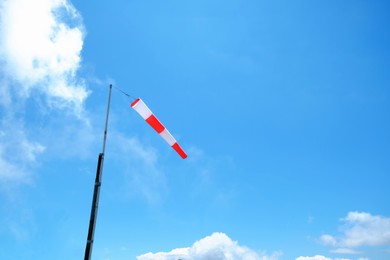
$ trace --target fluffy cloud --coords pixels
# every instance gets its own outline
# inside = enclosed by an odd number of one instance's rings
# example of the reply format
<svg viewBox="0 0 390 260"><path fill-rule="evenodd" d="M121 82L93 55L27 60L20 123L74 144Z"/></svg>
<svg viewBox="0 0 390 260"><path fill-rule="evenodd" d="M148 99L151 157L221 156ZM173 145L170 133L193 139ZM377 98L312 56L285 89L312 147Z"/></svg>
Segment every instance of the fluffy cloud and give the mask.
<svg viewBox="0 0 390 260"><path fill-rule="evenodd" d="M39 109L45 110L49 109L64 112L87 123L83 107L89 92L84 83L77 75L81 60L80 54L83 44L84 31L80 15L68 0L14 0L10 1L0 0L0 127L1 131L0 136L0 185L6 187L2 183L13 181L24 181L28 180L30 170L36 165L38 156L45 151L47 145L36 139L37 135L33 133L34 120L28 120L29 115L37 115Z"/></svg>
<svg viewBox="0 0 390 260"><path fill-rule="evenodd" d="M353 260L349 258L330 258L320 255L317 255L313 256L301 256L295 259L298 260ZM356 260L370 260L367 258L359 258Z"/></svg>
<svg viewBox="0 0 390 260"><path fill-rule="evenodd" d="M321 255L317 255L313 256L301 256L295 259L298 260L333 260L330 258L328 258Z"/></svg>
<svg viewBox="0 0 390 260"><path fill-rule="evenodd" d="M390 218L386 218L381 216L374 216L368 213L360 212L350 212L345 219L342 220L348 224L348 228L344 232L344 236L340 242L340 244L347 247L372 246L376 246L390 244Z"/></svg>
<svg viewBox="0 0 390 260"><path fill-rule="evenodd" d="M359 253L355 248L366 246L375 246L390 245L390 218L380 216L376 216L363 212L349 212L345 218L341 219L344 223L342 227L342 234L338 237L327 234L320 237L320 241L325 245L336 247L332 252L339 253L345 253L352 254Z"/></svg>
<svg viewBox="0 0 390 260"><path fill-rule="evenodd" d="M35 90L47 96L48 105L63 108L71 108L80 116L83 103L87 96L88 92L82 81L77 79L76 73L80 65L81 58L80 54L83 44L83 29L80 16L72 5L66 0L18 0L6 1L2 0L0 4L0 58L3 77L11 84L14 91L19 97L27 97ZM5 90L7 84L2 84L1 99L4 105L10 92Z"/></svg>
<svg viewBox="0 0 390 260"><path fill-rule="evenodd" d="M225 233L214 233L210 236L208 236L194 243L191 247L175 249L169 252L149 253L137 257L138 260L168 260L187 259L218 260L233 260L237 259L244 260L277 260L281 254L279 253L275 253L271 256L267 256L256 252L244 246L239 245L236 241L231 240Z"/></svg>

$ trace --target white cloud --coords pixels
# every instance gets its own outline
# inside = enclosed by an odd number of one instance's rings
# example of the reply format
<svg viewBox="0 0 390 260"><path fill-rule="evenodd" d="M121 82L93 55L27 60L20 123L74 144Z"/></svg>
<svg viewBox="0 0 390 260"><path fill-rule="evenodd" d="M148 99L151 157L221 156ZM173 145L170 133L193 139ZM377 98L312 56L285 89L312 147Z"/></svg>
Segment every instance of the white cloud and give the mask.
<svg viewBox="0 0 390 260"><path fill-rule="evenodd" d="M191 247L175 249L169 252L149 253L137 257L138 260L175 260L179 259L186 260L184 259L213 260L276 260L280 257L281 253L275 253L271 256L267 256L254 251L244 246L239 245L238 242L231 240L225 233L214 233L210 236L208 236L194 243Z"/></svg>
<svg viewBox="0 0 390 260"><path fill-rule="evenodd" d="M334 236L326 234L320 237L320 241L325 245L335 247L331 252L335 253L354 254L360 253L357 248L365 246L377 246L390 245L390 219L382 216L375 216L365 212L349 212L345 218L340 220L345 223L341 226L342 233L338 236Z"/></svg>
<svg viewBox="0 0 390 260"><path fill-rule="evenodd" d="M317 255L313 256L301 256L295 259L298 260L353 260L349 258L330 258L320 255ZM370 260L367 258L359 258L356 260Z"/></svg>
<svg viewBox="0 0 390 260"><path fill-rule="evenodd" d="M0 135L0 184L5 188L10 181L23 182L28 182L32 170L37 164L38 156L48 149L48 143L41 140L31 129L36 127L26 114L42 114L42 111L36 111L37 107L44 110L51 109L69 114L74 118L82 119L82 124L87 125L88 121L84 111L84 102L89 93L83 80L76 76L81 60L81 51L83 44L84 30L80 15L68 0L14 0L10 1L0 0L0 127L2 131ZM53 130L44 129L49 132ZM35 103L32 108L31 103ZM47 119L44 124L48 124Z"/></svg>
<svg viewBox="0 0 390 260"><path fill-rule="evenodd" d="M346 218L342 220L347 223L347 227L345 231L344 230L344 235L340 242L340 244L346 247L373 246L390 245L390 218L386 218L381 216L374 216L368 213L362 212L349 212Z"/></svg>
<svg viewBox="0 0 390 260"><path fill-rule="evenodd" d="M37 157L44 152L47 146L40 141L32 140L30 136L40 136L36 133L32 134L34 126L34 122L28 124L27 112L29 108L27 104L30 97L34 97L33 102L45 100L41 106L52 109L58 109L80 119L87 123L83 107L89 92L86 87L83 80L77 77L77 72L80 66L81 58L80 53L83 45L84 29L80 15L68 0L14 0L10 1L0 0L0 119L0 126L3 130L0 136L0 182L19 181L28 181L31 170L37 163Z"/></svg>
<svg viewBox="0 0 390 260"><path fill-rule="evenodd" d="M301 256L295 259L298 260L333 260L330 258L328 258L324 256L320 255L317 255L313 256Z"/></svg>
<svg viewBox="0 0 390 260"><path fill-rule="evenodd" d="M12 86L15 94L26 99L34 90L46 95L49 105L57 107L71 109L78 115L81 116L83 103L89 94L82 80L77 79L76 75L81 59L80 53L83 45L83 28L80 16L72 5L66 0L18 0L6 1L2 0L0 6L1 21L0 26L0 57L3 75ZM1 92L3 102L10 93L4 86Z"/></svg>

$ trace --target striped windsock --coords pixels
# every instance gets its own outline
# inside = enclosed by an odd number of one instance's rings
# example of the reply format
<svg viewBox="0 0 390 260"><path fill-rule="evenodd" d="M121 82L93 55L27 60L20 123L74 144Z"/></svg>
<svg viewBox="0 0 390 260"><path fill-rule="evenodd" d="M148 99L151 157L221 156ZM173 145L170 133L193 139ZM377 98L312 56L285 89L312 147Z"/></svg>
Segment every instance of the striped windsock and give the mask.
<svg viewBox="0 0 390 260"><path fill-rule="evenodd" d="M152 112L143 101L139 98L137 98L131 105L132 108L154 129L184 160L187 156L188 155L184 152L175 139L159 120L156 118Z"/></svg>

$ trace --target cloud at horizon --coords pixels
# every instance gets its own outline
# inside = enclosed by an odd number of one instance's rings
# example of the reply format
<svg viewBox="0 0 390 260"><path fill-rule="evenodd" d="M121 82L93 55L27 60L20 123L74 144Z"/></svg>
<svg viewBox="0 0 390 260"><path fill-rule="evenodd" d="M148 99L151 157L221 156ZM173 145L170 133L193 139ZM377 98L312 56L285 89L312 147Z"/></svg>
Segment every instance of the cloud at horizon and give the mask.
<svg viewBox="0 0 390 260"><path fill-rule="evenodd" d="M234 241L225 234L220 232L216 232L211 235L203 238L195 242L191 247L174 249L169 252L148 253L138 256L136 260L153 260L157 259L164 260L190 259L215 260L232 260L236 259L249 260L278 260L281 254L280 252L276 252L269 256L259 252L257 252L244 246L239 245L237 241Z"/></svg>
<svg viewBox="0 0 390 260"><path fill-rule="evenodd" d="M345 218L340 219L346 224L342 227L343 233L337 237L326 234L320 237L321 244L335 248L329 252L338 255L337 257L329 257L319 254L311 256L305 256L303 255L296 257L296 260L369 260L369 258L365 257L363 252L356 250L360 247L367 246L376 247L390 244L390 219L382 216L376 216L366 212L354 212L350 211ZM234 241L225 234L220 232L216 232L197 241L191 247L177 248L167 252L147 253L138 256L136 260L147 260L158 259L162 260L185 259L199 259L206 260L210 259L223 260L247 259L254 260L277 260L282 256L282 252L275 252L269 255L251 249L241 245L236 241ZM354 257L339 257L346 254L357 256Z"/></svg>

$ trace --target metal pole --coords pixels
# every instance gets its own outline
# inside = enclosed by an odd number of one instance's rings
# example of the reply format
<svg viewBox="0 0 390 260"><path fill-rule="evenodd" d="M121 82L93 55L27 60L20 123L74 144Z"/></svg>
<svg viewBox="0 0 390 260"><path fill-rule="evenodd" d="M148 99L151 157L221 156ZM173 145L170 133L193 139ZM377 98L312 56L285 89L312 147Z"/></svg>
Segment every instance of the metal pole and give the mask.
<svg viewBox="0 0 390 260"><path fill-rule="evenodd" d="M112 84L110 84L109 89L109 93L107 109L106 116L105 126L104 135L102 151L102 152L104 156L106 141L107 133L108 121L110 105L111 95L112 88Z"/></svg>
<svg viewBox="0 0 390 260"><path fill-rule="evenodd" d="M112 86L110 83L109 92L108 103L107 108L104 134L102 151L98 157L98 161L95 181L91 212L89 227L87 240L84 260L91 260L92 248L94 239L94 235L97 216L98 210L99 199L101 183L103 166L105 149L107 133L108 122L111 96Z"/></svg>

